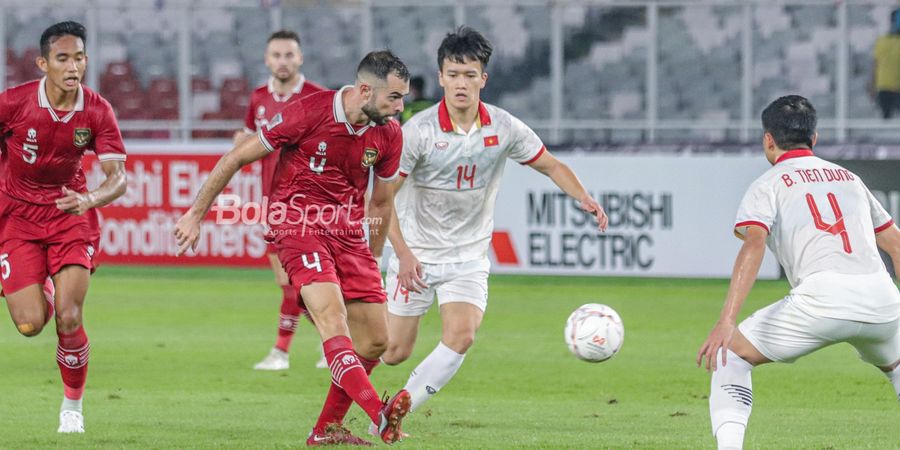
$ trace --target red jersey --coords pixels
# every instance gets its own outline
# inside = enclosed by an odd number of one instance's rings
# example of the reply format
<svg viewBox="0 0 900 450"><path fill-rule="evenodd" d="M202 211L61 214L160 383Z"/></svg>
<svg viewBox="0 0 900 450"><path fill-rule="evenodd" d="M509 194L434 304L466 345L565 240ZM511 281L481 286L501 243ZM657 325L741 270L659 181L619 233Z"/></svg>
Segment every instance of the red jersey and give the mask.
<svg viewBox="0 0 900 450"><path fill-rule="evenodd" d="M362 237L361 221L364 216L364 195L368 185L370 168L382 180L392 181L398 176L402 144L402 132L397 120L392 120L382 126L377 126L372 122L359 128L349 124L342 105L342 93L346 87L338 91L324 91L291 103L259 132L260 140L269 151L282 150L280 161L275 174L271 201L285 205L286 220L278 220L277 204L270 205L269 224L276 235L296 234L296 230L325 230L338 236Z"/></svg>
<svg viewBox="0 0 900 450"><path fill-rule="evenodd" d="M259 87L252 93L244 124L244 131L249 134L254 134L269 123L270 119L280 112L291 102L311 94L327 90L318 84L308 82L301 73L299 82L290 93L285 96L278 95L274 90L274 80L270 78L268 83ZM262 159L262 187L264 196L269 196L276 166L281 152L277 149Z"/></svg>
<svg viewBox="0 0 900 450"><path fill-rule="evenodd" d="M0 136L4 149L0 166L0 190L11 197L34 204L50 205L63 195L62 186L78 192L86 192L86 186L82 163L83 154L87 151L95 151L100 161L114 160L125 161L126 155L120 132L110 104L98 94L86 87L79 86L76 103L72 111L57 111L52 108L45 90L46 77L7 90L0 95Z"/></svg>

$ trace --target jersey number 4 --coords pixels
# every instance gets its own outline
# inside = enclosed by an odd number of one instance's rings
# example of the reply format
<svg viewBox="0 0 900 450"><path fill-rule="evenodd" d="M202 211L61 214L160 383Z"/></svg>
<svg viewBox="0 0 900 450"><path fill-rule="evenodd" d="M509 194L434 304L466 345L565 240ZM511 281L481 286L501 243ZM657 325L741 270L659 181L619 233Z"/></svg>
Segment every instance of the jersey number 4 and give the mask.
<svg viewBox="0 0 900 450"><path fill-rule="evenodd" d="M833 193L828 193L827 198L834 214L836 221L832 224L825 223L815 201L811 194L806 194L806 199L811 213L813 217L816 228L836 236L840 236L843 243L843 248L846 253L851 254L852 250L848 233L843 218L842 212L836 197Z"/></svg>

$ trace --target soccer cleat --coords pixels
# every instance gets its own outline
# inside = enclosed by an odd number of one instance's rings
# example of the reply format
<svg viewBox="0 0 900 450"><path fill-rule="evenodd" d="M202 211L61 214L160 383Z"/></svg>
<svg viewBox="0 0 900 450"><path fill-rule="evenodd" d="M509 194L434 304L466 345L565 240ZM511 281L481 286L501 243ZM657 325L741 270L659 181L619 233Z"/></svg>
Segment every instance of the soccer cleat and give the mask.
<svg viewBox="0 0 900 450"><path fill-rule="evenodd" d="M76 411L64 410L60 412L60 425L58 429L58 433L85 433L83 415Z"/></svg>
<svg viewBox="0 0 900 450"><path fill-rule="evenodd" d="M315 365L315 368L320 369L324 369L329 367L328 363L325 356L323 355L317 362Z"/></svg>
<svg viewBox="0 0 900 450"><path fill-rule="evenodd" d="M380 413L381 421L378 428L378 433L384 443L392 444L398 441L402 438L401 424L402 420L409 411L411 406L411 399L410 395L405 389L401 389L395 396L385 402L383 407Z"/></svg>
<svg viewBox="0 0 900 450"><path fill-rule="evenodd" d="M282 351L274 347L265 358L254 366L254 370L261 370L276 371L289 369L289 358L288 353Z"/></svg>
<svg viewBox="0 0 900 450"><path fill-rule="evenodd" d="M353 435L347 428L339 424L329 424L324 433L316 433L314 429L310 434L307 440L307 446L341 445L372 446L373 444L368 441Z"/></svg>

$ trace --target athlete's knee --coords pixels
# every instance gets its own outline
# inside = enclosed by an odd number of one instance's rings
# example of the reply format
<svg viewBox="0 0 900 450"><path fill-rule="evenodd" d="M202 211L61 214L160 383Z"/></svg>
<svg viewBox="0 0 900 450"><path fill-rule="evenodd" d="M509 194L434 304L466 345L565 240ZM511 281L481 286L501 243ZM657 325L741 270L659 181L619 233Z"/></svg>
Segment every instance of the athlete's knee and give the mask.
<svg viewBox="0 0 900 450"><path fill-rule="evenodd" d="M34 337L40 334L44 326L43 321L24 321L22 322L17 322L16 327L20 334L26 337Z"/></svg>
<svg viewBox="0 0 900 450"><path fill-rule="evenodd" d="M412 351L412 347L408 345L404 345L403 343L396 343L392 341L389 344L387 349L381 357L382 361L387 365L392 366L397 365L407 360L411 355Z"/></svg>
<svg viewBox="0 0 900 450"><path fill-rule="evenodd" d="M71 333L77 330L82 325L82 318L80 310L81 309L75 308L57 311L56 320L57 330L62 333Z"/></svg>
<svg viewBox="0 0 900 450"><path fill-rule="evenodd" d="M475 334L474 330L464 330L460 331L452 331L445 334L442 339L445 345L457 353L462 354L466 353L470 347L474 344Z"/></svg>
<svg viewBox="0 0 900 450"><path fill-rule="evenodd" d="M368 335L361 337L353 342L357 352L361 356L368 359L377 359L384 354L388 347L388 338L386 332L374 332L370 331Z"/></svg>

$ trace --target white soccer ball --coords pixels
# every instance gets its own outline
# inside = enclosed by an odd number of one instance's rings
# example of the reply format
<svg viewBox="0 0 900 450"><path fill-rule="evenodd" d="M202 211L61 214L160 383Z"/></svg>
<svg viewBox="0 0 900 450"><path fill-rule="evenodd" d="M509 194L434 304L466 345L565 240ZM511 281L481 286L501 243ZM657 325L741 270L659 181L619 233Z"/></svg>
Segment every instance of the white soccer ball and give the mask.
<svg viewBox="0 0 900 450"><path fill-rule="evenodd" d="M565 341L570 351L579 359L590 362L601 362L612 358L621 348L624 338L624 327L618 313L609 306L591 303L583 305L574 311L568 318L565 329Z"/></svg>

